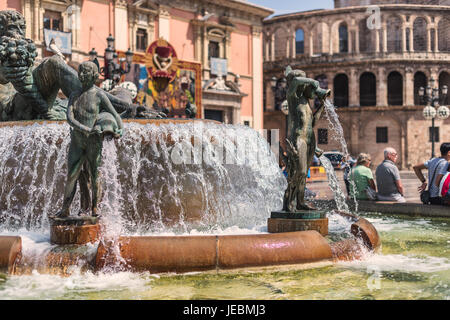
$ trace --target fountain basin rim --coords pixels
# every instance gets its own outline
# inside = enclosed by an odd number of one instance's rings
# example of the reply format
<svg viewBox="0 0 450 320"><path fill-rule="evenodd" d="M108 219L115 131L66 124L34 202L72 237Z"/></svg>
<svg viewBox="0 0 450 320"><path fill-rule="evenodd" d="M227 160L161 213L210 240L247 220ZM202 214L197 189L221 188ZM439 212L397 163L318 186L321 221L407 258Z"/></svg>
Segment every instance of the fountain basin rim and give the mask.
<svg viewBox="0 0 450 320"><path fill-rule="evenodd" d="M121 119L125 123L135 123L144 125L149 124L157 125L166 124L183 124L195 122L222 124L222 123L214 120L206 119L194 119L176 118L154 119L143 119L138 118L134 119ZM68 122L65 120L25 120L21 121L10 121L0 122L0 128L4 127L25 126L30 126L35 124L39 124L43 125L48 124L63 124Z"/></svg>

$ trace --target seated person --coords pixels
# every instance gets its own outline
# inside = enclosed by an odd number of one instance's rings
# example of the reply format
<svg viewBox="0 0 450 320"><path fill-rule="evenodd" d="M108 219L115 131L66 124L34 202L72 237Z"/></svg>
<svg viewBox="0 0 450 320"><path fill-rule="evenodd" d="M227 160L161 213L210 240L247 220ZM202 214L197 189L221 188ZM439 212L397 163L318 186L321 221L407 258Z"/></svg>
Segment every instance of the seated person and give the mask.
<svg viewBox="0 0 450 320"><path fill-rule="evenodd" d="M383 201L387 201L406 202L404 196L404 191L402 183L400 177L399 171L395 163L398 159L398 155L395 149L389 147L384 150L384 161L377 167L376 172L376 180L378 188L377 199Z"/></svg>
<svg viewBox="0 0 450 320"><path fill-rule="evenodd" d="M445 205L450 205L450 162L447 162L447 168L446 170L442 169L441 170L437 175L435 183L435 185L439 187L439 190L438 195L443 198L442 199L442 204ZM448 159L450 158L450 151L449 149L445 155L445 158ZM450 145L449 143L446 143L446 145Z"/></svg>
<svg viewBox="0 0 450 320"><path fill-rule="evenodd" d="M355 183L349 187L351 191L350 196L354 197L358 200L375 200L376 188L372 172L370 169L371 158L369 154L364 153L360 153L357 158L356 167L351 170L350 179Z"/></svg>
<svg viewBox="0 0 450 320"><path fill-rule="evenodd" d="M439 194L439 182L442 178L442 176L446 173L449 166L450 156L450 143L443 143L440 147L441 157L431 159L423 163L418 164L413 167L416 175L423 184L417 189L421 192L426 191L427 184L426 180L422 173L422 169L428 169L428 182L430 197L430 203L433 204L438 205L442 204L442 199Z"/></svg>

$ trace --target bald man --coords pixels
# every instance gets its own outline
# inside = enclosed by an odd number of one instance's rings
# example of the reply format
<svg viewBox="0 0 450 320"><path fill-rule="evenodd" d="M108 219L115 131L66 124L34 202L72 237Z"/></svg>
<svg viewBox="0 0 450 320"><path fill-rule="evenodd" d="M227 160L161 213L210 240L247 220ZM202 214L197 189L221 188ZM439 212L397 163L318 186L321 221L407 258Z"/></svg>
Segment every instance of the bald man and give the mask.
<svg viewBox="0 0 450 320"><path fill-rule="evenodd" d="M394 148L389 147L384 150L384 161L377 167L376 172L376 179L378 188L378 192L377 196L378 200L387 201L406 202L404 195L404 191L400 177L399 170L395 164L398 158L398 154Z"/></svg>

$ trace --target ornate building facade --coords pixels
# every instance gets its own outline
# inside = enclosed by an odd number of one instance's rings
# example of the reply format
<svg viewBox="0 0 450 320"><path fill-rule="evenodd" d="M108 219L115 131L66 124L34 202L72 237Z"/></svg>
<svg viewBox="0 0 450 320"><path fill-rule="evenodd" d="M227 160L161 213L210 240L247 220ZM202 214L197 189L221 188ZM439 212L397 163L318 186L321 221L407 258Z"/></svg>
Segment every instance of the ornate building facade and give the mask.
<svg viewBox="0 0 450 320"><path fill-rule="evenodd" d="M52 54L46 50L46 32L57 31L66 34L70 44L64 53L69 61L77 63L89 59L89 52L93 47L100 55L100 62L107 45L106 39L110 33L115 39L115 49L125 51L129 48L134 52L144 52L149 44L158 39L166 39L175 49L180 60L202 63L202 117L210 118L228 123L249 125L257 130L263 127L263 99L262 20L274 11L240 0L226 0L219 2L211 0L80 0L0 0L0 9L14 9L22 13L26 20L26 36L34 40L41 58ZM220 63L220 74L211 64L214 59Z"/></svg>
<svg viewBox="0 0 450 320"><path fill-rule="evenodd" d="M420 87L425 87L434 80L433 86L438 86L441 93L445 85L450 87L450 0L403 0L395 1L379 0L335 0L335 9L293 13L273 17L264 21L264 128L269 129L280 129L280 137L283 145L285 134L285 116L280 109L283 92L283 71L287 65L304 70L308 77L318 80L323 88L332 89L332 100L337 107L337 112L343 127L350 154L355 156L362 151L372 154L373 165L378 165L383 159L382 150L389 146L397 148L401 168L410 168L418 162L428 159L431 155L431 120L425 120L422 114L424 106L418 94ZM316 129L319 147L325 150L338 150L339 146L328 126L327 119L322 119ZM434 132L437 152L439 144L450 139L450 119L436 120ZM441 102L448 105L450 98ZM276 85L271 84L276 79Z"/></svg>

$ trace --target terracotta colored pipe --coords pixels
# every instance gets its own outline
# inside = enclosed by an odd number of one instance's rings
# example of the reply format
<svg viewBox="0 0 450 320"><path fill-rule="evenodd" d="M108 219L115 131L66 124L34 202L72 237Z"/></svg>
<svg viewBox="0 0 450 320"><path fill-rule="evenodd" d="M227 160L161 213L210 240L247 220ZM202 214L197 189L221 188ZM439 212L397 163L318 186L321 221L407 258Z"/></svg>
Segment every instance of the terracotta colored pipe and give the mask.
<svg viewBox="0 0 450 320"><path fill-rule="evenodd" d="M20 259L22 247L22 242L20 237L16 236L0 236L0 273L12 273L15 267L16 261Z"/></svg>
<svg viewBox="0 0 450 320"><path fill-rule="evenodd" d="M332 259L331 248L325 238L315 231L304 231L287 233L246 235L210 236L176 236L172 237L158 236L136 237L121 237L119 240L121 256L127 261L128 267L134 271L149 271L154 273L165 272L178 272L199 271L219 269L228 269L255 266L265 266L285 264L298 264ZM100 270L106 265L111 263L110 250L101 243L98 248L96 260L96 269Z"/></svg>
<svg viewBox="0 0 450 320"><path fill-rule="evenodd" d="M363 218L359 218L357 222L353 223L351 226L351 233L357 238L361 238L365 246L370 250L376 250L381 245L381 241L378 233L374 226L370 222Z"/></svg>

